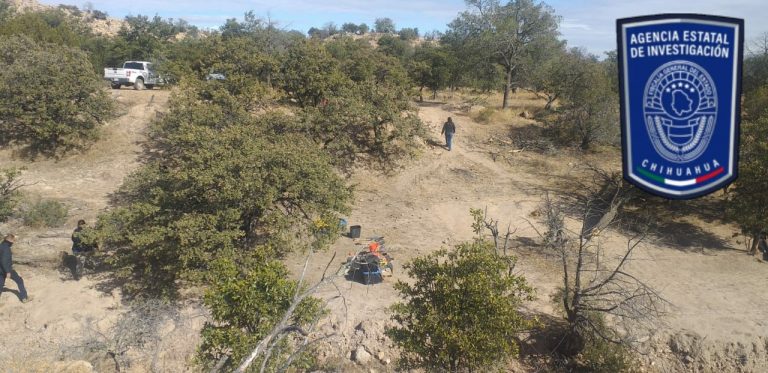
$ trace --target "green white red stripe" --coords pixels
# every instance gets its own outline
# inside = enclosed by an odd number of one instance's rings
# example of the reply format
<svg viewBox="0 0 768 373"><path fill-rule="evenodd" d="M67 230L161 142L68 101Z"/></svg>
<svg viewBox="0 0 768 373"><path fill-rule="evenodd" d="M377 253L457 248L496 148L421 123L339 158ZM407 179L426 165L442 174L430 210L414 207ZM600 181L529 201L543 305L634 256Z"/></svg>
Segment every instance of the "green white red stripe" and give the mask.
<svg viewBox="0 0 768 373"><path fill-rule="evenodd" d="M636 171L647 178L657 182L672 186L680 187L693 185L698 184L713 178L725 171L724 170L724 167L720 167L708 173L703 175L696 178L684 180L674 180L665 178L662 176L653 173L645 169L638 167Z"/></svg>

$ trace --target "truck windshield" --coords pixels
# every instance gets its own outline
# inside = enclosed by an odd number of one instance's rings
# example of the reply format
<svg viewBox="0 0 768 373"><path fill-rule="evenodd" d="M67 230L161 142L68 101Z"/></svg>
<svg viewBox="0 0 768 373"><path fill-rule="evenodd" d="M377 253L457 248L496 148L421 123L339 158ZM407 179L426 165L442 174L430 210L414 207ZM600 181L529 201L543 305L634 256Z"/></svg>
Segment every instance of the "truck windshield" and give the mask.
<svg viewBox="0 0 768 373"><path fill-rule="evenodd" d="M123 68L128 69L132 69L143 70L144 68L143 63L135 62L125 62Z"/></svg>

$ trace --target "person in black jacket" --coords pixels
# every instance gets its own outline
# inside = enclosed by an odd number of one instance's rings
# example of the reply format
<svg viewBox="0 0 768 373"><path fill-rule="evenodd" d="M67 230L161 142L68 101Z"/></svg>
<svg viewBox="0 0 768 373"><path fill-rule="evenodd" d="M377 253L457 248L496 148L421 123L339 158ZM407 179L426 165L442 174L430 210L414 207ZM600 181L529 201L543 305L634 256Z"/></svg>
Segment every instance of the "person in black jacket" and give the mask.
<svg viewBox="0 0 768 373"><path fill-rule="evenodd" d="M455 125L451 117L448 117L447 122L445 122L440 133L445 135L446 145L449 152L452 148L452 138L456 131Z"/></svg>
<svg viewBox="0 0 768 373"><path fill-rule="evenodd" d="M12 255L11 248L15 240L15 236L12 234L7 234L0 245L0 293L4 287L6 278L10 275L10 278L16 283L19 290L18 298L24 303L28 302L30 298L27 293L22 277L12 268Z"/></svg>
<svg viewBox="0 0 768 373"><path fill-rule="evenodd" d="M88 261L91 254L94 252L94 246L83 242L83 236L88 228L85 220L79 220L76 228L72 234L71 239L73 243L72 248L72 252L76 259L76 264L73 273L75 280L79 280L82 276L84 266L86 261Z"/></svg>
<svg viewBox="0 0 768 373"><path fill-rule="evenodd" d="M761 258L765 261L768 261L768 242L766 242L766 237L767 235L765 231L761 231L759 237L758 246L758 250L763 254Z"/></svg>

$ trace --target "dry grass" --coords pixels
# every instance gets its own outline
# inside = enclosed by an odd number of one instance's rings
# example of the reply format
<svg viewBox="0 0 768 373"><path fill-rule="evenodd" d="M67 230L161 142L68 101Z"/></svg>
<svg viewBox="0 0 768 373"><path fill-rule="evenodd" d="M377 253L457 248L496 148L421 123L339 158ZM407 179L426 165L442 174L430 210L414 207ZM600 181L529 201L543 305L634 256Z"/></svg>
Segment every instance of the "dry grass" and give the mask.
<svg viewBox="0 0 768 373"><path fill-rule="evenodd" d="M537 97L532 93L521 90L510 95L507 109L502 109L503 92L496 92L484 93L469 89L461 89L454 91L442 91L438 93L436 101L445 105L447 110L463 112L478 123L490 125L510 125L514 126L532 124L533 120L521 117L522 113L532 114L544 107L545 101Z"/></svg>
<svg viewBox="0 0 768 373"><path fill-rule="evenodd" d="M14 373L18 372L31 373L90 373L94 372L93 367L91 364L85 361L60 361L56 362L24 359L19 359L8 362L6 366L3 367L3 372L7 372Z"/></svg>
<svg viewBox="0 0 768 373"><path fill-rule="evenodd" d="M470 116L477 122L482 124L499 125L499 124L515 126L519 126L532 123L532 120L521 117L520 113L523 111L514 107L506 109L500 109L488 107L470 113Z"/></svg>

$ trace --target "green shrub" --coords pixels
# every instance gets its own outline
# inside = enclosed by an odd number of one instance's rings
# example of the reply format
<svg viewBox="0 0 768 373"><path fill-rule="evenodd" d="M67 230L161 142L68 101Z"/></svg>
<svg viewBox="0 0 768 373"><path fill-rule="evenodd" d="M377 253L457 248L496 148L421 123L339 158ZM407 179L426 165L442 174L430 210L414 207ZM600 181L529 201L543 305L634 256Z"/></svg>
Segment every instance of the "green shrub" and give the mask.
<svg viewBox="0 0 768 373"><path fill-rule="evenodd" d="M40 154L52 156L68 150L85 148L98 137L99 125L113 115L113 103L104 89L104 85L100 78L94 73L87 54L75 48L36 42L25 36L13 36L0 40L0 62L3 67L0 71L0 116L4 122L0 128L0 145L16 144L24 146L30 157Z"/></svg>
<svg viewBox="0 0 768 373"><path fill-rule="evenodd" d="M0 222L6 221L8 217L10 217L18 202L18 189L23 185L19 182L18 177L21 170L13 169L6 169L4 170L0 170Z"/></svg>
<svg viewBox="0 0 768 373"><path fill-rule="evenodd" d="M202 341L197 357L200 363L210 368L226 353L230 356L223 370L232 370L248 355L282 318L293 302L298 285L296 281L288 278L289 273L284 264L275 260L265 262L261 260L243 265L222 256L211 263L211 270L208 276L210 285L204 297L204 303L211 312L214 321L206 323L201 331ZM315 297L308 297L301 302L292 315L290 324L304 329L325 313L322 302ZM285 333L275 340L276 346L269 355L268 371L278 371L278 367L286 363L296 341L291 333ZM298 368L308 368L315 363L309 350L293 362L292 366ZM263 362L262 356L252 366L259 367Z"/></svg>
<svg viewBox="0 0 768 373"><path fill-rule="evenodd" d="M395 344L404 351L399 363L404 369L421 368L427 371L478 371L518 355L519 348L515 340L516 333L532 326L533 322L523 317L518 310L523 301L532 299L533 291L524 278L510 273L509 269L514 258L495 255L493 244L480 240L469 243L464 243L449 251L443 249L427 256L417 258L404 266L413 283L398 281L394 287L406 300L393 306L393 320L398 324L386 332Z"/></svg>
<svg viewBox="0 0 768 373"><path fill-rule="evenodd" d="M329 158L308 139L298 135L267 136L263 132L268 120L285 121L277 116L255 117L246 111L241 96L233 96L224 89L190 88L173 97L170 111L150 130L153 146L163 152L127 178L119 193L120 203L99 218L97 229L103 249L113 253L107 261L117 270L116 277L127 280L123 294L174 297L181 279L205 282L200 275L210 272L210 262L225 252L234 251L240 253L258 252L265 258L273 259L289 251L301 242L302 247L312 235L313 220L338 221L338 214L346 212L351 192L331 167ZM207 102L198 98L208 94Z"/></svg>
<svg viewBox="0 0 768 373"><path fill-rule="evenodd" d="M57 201L49 200L41 200L31 205L28 211L26 211L23 215L24 224L33 228L52 227L58 227L64 224L68 211L67 207L63 204Z"/></svg>

